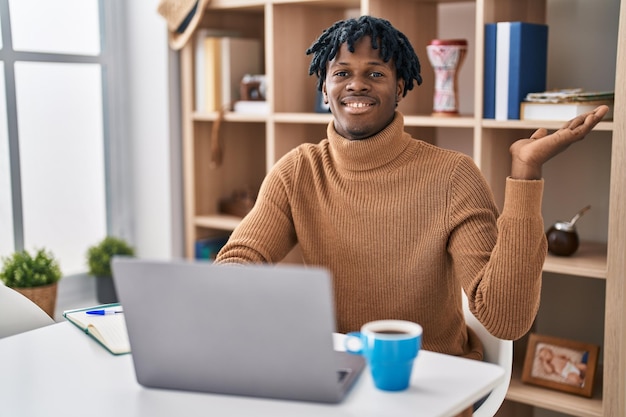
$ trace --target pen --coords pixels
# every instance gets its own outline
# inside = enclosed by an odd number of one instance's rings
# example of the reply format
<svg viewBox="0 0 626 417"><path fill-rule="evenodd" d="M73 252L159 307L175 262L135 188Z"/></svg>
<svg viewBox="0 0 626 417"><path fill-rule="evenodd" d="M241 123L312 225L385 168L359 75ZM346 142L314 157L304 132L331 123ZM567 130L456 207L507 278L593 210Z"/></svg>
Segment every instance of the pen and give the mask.
<svg viewBox="0 0 626 417"><path fill-rule="evenodd" d="M100 310L90 310L86 312L87 314L96 315L106 315L110 314L123 313L123 311L121 310L102 309Z"/></svg>

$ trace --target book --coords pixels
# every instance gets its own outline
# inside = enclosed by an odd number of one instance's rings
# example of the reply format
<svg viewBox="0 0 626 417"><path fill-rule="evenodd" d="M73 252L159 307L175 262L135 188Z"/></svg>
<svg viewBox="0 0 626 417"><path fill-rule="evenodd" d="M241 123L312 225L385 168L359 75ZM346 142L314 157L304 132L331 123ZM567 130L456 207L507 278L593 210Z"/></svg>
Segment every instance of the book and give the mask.
<svg viewBox="0 0 626 417"><path fill-rule="evenodd" d="M613 100L598 100L594 101L585 101L553 102L542 101L538 102L522 102L521 107L521 119L526 120L552 120L567 121L577 116L593 110L600 105L605 105L609 106L609 112L605 115L604 120L611 120L613 117Z"/></svg>
<svg viewBox="0 0 626 417"><path fill-rule="evenodd" d="M483 95L483 117L487 119L495 119L495 97L496 75L496 23L485 24L484 57L484 72Z"/></svg>
<svg viewBox="0 0 626 417"><path fill-rule="evenodd" d="M123 311L119 303L100 305L82 309L67 310L63 312L63 317L90 336L111 353L115 355L130 353L131 350L126 325L123 313L117 314L96 315L88 314L88 311L98 310Z"/></svg>
<svg viewBox="0 0 626 417"><path fill-rule="evenodd" d="M496 64L495 73L495 90L494 105L495 119L500 120L504 120L508 119L508 100L509 78L510 74L509 70L510 46L510 22L498 22L496 25L496 53L495 60Z"/></svg>
<svg viewBox="0 0 626 417"><path fill-rule="evenodd" d="M209 34L209 29L200 29L197 31L194 49L194 67L195 89L195 110L201 113L206 111L205 94L204 95L205 87L205 79L204 68L205 64L204 59L204 40Z"/></svg>
<svg viewBox="0 0 626 417"><path fill-rule="evenodd" d="M586 91L581 88L573 88L569 89L558 89L540 92L533 92L526 95L525 101L538 102L550 102L554 103L567 102L579 102L605 100L614 100L614 91Z"/></svg>
<svg viewBox="0 0 626 417"><path fill-rule="evenodd" d="M208 37L212 36L217 37L234 36L239 36L239 32L225 30L201 28L197 30L195 37L194 52L194 69L195 91L195 111L202 113L206 111L206 91L205 87L206 83L205 64L205 49L204 40Z"/></svg>
<svg viewBox="0 0 626 417"><path fill-rule="evenodd" d="M204 74L205 78L204 82L205 108L207 112L217 111L221 109L222 102L221 91L222 93L221 82L222 76L221 72L222 68L220 61L221 57L221 37L208 36L203 40L204 48Z"/></svg>
<svg viewBox="0 0 626 417"><path fill-rule="evenodd" d="M520 105L528 93L546 90L548 29L547 25L522 22L497 22L496 27L496 43L495 108L495 119L499 120L520 119Z"/></svg>

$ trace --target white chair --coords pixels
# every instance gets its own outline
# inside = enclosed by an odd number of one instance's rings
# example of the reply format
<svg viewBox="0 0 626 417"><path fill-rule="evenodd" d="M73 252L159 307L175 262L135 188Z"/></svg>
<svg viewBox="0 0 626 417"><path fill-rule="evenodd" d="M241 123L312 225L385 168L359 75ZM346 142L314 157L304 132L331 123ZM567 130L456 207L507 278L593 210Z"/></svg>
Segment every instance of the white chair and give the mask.
<svg viewBox="0 0 626 417"><path fill-rule="evenodd" d="M6 337L55 323L53 319L38 306L29 299L18 292L0 283L0 338Z"/></svg>
<svg viewBox="0 0 626 417"><path fill-rule="evenodd" d="M505 371L505 377L502 383L492 390L488 396L474 412L473 417L493 417L503 403L507 391L510 383L513 358L513 342L509 340L505 340L499 339L489 333L487 330L470 311L466 295L463 292L463 306L466 323L476 334L482 342L484 347L484 361L500 365Z"/></svg>

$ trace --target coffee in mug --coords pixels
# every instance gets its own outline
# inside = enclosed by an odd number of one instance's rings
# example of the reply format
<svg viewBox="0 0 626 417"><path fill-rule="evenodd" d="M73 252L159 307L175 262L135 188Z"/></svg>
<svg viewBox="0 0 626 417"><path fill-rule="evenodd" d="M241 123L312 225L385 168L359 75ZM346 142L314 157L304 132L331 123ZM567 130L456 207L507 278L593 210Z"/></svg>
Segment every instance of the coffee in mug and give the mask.
<svg viewBox="0 0 626 417"><path fill-rule="evenodd" d="M408 333L403 331L395 330L379 330L374 333L381 334L394 334L398 335L405 334L410 334Z"/></svg>
<svg viewBox="0 0 626 417"><path fill-rule="evenodd" d="M409 385L414 361L418 354L421 347L422 327L418 324L409 321L397 320L381 320L367 323L363 325L360 332L348 333L345 342L346 351L355 354L360 354L364 356L369 366L376 387L382 390L391 391L398 391L406 389Z"/></svg>

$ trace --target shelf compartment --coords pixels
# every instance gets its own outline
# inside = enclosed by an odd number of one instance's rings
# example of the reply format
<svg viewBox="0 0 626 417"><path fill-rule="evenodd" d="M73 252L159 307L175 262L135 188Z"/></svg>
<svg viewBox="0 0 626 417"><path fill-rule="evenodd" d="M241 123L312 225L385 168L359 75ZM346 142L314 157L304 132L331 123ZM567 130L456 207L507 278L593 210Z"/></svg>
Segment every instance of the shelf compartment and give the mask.
<svg viewBox="0 0 626 417"><path fill-rule="evenodd" d="M270 156L273 165L277 161L283 156L294 148L304 143L318 143L327 136L327 126L330 121L329 117L326 121L322 118L313 118L310 123L305 123L301 122L297 123L292 122L280 123L276 123L275 128L275 138L274 147Z"/></svg>
<svg viewBox="0 0 626 417"><path fill-rule="evenodd" d="M548 272L603 279L607 279L607 247L606 243L594 242L586 242L582 241L578 250L574 255L567 257L562 257L548 254L542 270Z"/></svg>
<svg viewBox="0 0 626 417"><path fill-rule="evenodd" d="M354 12L353 5L358 11L358 5L354 2L309 2L291 2L277 3L273 8L271 27L273 38L270 51L275 51L271 67L267 71L276 82L268 84L269 94L274 100L274 112L310 112L314 110L317 99L317 77L309 74L309 68L312 57L305 54L306 51L325 29L337 21L350 17ZM284 57L289 57L287 66Z"/></svg>
<svg viewBox="0 0 626 417"><path fill-rule="evenodd" d="M209 122L194 122L193 160L185 168L188 176L194 178L193 184L194 200L186 202L193 207L192 218L199 215L218 213L219 200L230 197L234 192L247 190L256 193L265 174L265 125L258 123L222 123L220 127L219 138L220 147L222 151L222 163L217 166L212 165L209 159L212 154L212 131L213 123Z"/></svg>
<svg viewBox="0 0 626 417"><path fill-rule="evenodd" d="M546 409L578 417L603 417L603 409L601 393L602 391L602 386L601 382L597 382L594 388L594 394L592 398L583 397L544 388L523 383L521 380L521 369L515 366L510 385L505 398L510 401L516 402Z"/></svg>

